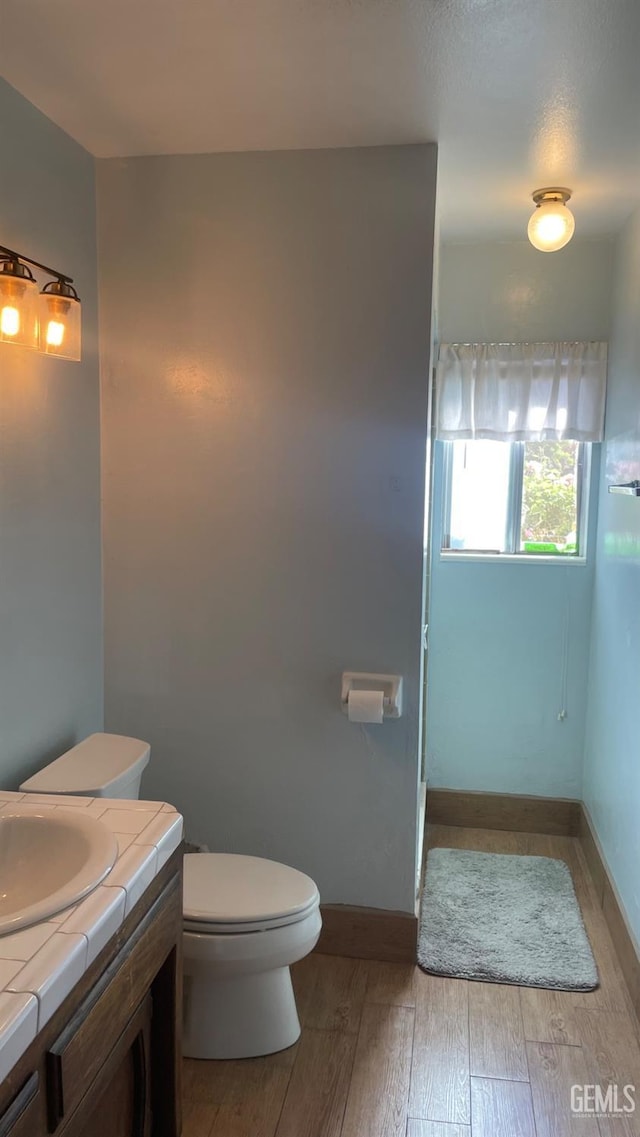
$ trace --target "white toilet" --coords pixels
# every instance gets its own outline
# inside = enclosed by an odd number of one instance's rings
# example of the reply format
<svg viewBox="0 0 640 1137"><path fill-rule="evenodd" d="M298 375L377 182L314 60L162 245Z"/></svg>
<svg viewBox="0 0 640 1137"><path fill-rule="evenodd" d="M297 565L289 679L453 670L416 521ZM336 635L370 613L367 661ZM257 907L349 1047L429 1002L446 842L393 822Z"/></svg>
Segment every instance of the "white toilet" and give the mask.
<svg viewBox="0 0 640 1137"><path fill-rule="evenodd" d="M184 861L184 1021L183 1052L187 1057L208 1059L244 1058L267 1054L292 1046L301 1033L290 976L289 966L309 954L317 942L321 927L318 889L307 875L279 863L260 858L230 854L186 854ZM109 734L94 734L34 775L20 786L22 792L71 794L124 799L138 799L142 773L150 758L150 745L140 740Z"/></svg>

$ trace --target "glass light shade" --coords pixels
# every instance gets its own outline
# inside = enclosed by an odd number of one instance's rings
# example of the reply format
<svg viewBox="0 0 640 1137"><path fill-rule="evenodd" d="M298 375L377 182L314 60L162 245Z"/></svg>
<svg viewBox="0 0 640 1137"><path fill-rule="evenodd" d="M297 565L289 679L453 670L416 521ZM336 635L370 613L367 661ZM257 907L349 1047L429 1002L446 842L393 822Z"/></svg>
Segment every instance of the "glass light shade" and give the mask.
<svg viewBox="0 0 640 1137"><path fill-rule="evenodd" d="M38 312L39 306L38 287L25 265L6 259L0 260L0 342L11 343L30 348L38 348Z"/></svg>
<svg viewBox="0 0 640 1137"><path fill-rule="evenodd" d="M46 354L77 361L81 359L81 303L71 285L58 281L45 286L39 298L40 306L40 351Z"/></svg>
<svg viewBox="0 0 640 1137"><path fill-rule="evenodd" d="M575 220L572 213L562 200L548 200L542 202L537 206L528 223L528 237L532 245L540 251L557 251L566 245L572 238L575 228Z"/></svg>

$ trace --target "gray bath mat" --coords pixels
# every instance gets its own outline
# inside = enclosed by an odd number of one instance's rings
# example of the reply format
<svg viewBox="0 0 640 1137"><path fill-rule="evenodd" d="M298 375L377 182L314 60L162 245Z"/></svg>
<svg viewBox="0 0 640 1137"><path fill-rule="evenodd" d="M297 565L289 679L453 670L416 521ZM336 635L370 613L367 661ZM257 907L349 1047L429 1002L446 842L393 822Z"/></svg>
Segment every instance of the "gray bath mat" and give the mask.
<svg viewBox="0 0 640 1137"><path fill-rule="evenodd" d="M568 867L561 861L544 857L491 854L452 849L435 848L428 854L422 905L418 953L418 962L425 971L447 976L554 989L587 991L598 985L597 970L584 927Z"/></svg>

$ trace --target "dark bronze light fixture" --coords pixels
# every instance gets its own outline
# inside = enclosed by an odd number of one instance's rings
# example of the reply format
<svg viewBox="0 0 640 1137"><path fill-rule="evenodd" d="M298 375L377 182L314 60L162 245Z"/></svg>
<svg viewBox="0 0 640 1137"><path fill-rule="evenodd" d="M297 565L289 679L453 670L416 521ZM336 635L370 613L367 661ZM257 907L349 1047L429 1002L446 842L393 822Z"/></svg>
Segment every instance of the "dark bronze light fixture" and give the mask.
<svg viewBox="0 0 640 1137"><path fill-rule="evenodd" d="M72 278L0 244L0 341L33 348L44 353L72 360L81 360L81 303L73 284ZM47 283L40 293L33 274L28 266L33 266L55 279Z"/></svg>

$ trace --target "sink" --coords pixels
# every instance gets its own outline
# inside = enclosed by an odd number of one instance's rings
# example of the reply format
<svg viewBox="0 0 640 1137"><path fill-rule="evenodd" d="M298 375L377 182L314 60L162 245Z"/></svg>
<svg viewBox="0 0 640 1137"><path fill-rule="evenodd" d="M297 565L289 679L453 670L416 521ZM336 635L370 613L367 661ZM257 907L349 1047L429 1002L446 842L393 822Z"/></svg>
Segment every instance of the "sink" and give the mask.
<svg viewBox="0 0 640 1137"><path fill-rule="evenodd" d="M17 805L8 807L0 815L0 936L40 922L73 905L94 889L108 874L116 861L118 850L116 838L107 827L80 807L47 809L41 806Z"/></svg>

